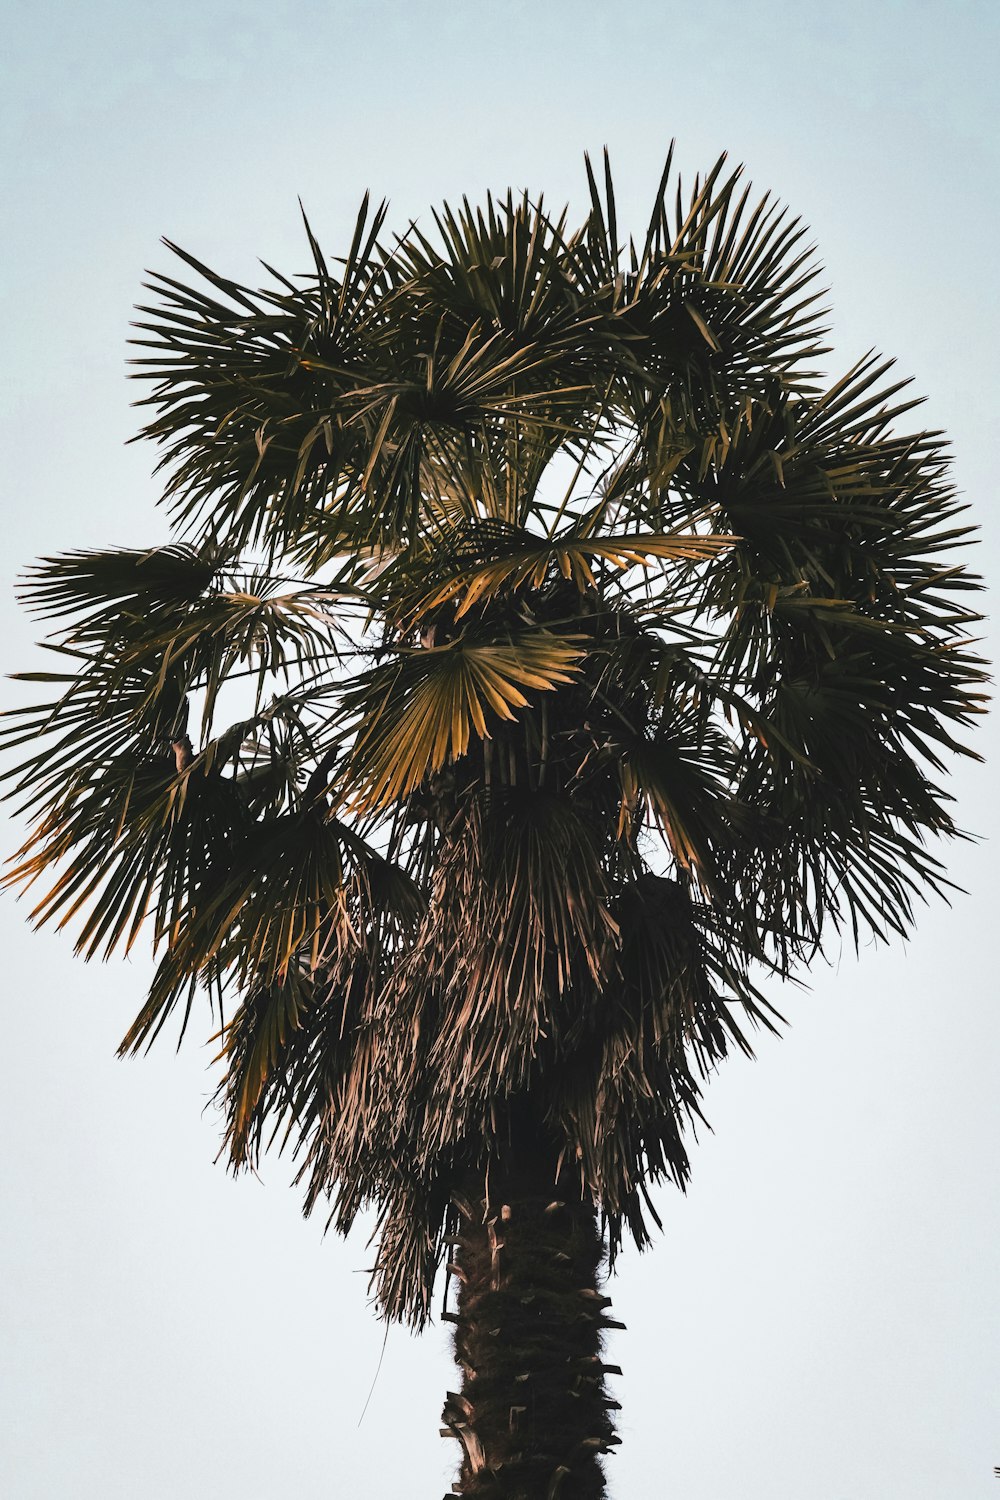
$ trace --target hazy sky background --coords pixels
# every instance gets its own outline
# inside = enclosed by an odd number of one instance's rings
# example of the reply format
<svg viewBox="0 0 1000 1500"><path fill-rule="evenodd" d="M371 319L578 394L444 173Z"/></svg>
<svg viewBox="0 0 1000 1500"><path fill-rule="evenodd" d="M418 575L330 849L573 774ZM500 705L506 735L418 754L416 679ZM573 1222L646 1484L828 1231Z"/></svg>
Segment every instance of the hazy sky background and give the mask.
<svg viewBox="0 0 1000 1500"><path fill-rule="evenodd" d="M137 425L124 375L126 329L145 267L169 268L163 233L234 276L254 279L256 256L293 272L307 264L296 195L332 256L342 250L363 189L390 196L397 226L442 198L511 185L582 204L582 150L611 147L625 226L642 226L670 137L688 176L726 150L811 224L832 291L836 372L874 346L896 356L955 443L957 479L985 530L977 562L996 579L997 99L998 15L996 0L758 3L346 3L342 0L7 1L4 10L3 456L5 576L53 549L164 541L150 449L122 446ZM649 1256L626 1255L611 1291L629 1330L614 1341L624 1447L610 1465L612 1500L993 1500L1000 1457L998 1234L997 798L990 772L965 764L954 779L961 823L985 837L946 852L964 895L926 909L909 949L869 950L814 971L812 990L779 996L793 1029L751 1064L730 1062L708 1091L713 1132L697 1144L691 1194L662 1193L665 1234ZM12 1500L325 1500L342 1495L439 1500L455 1467L436 1420L453 1367L440 1329L418 1342L393 1329L364 1423L359 1424L384 1334L366 1305L364 1236L342 1245L302 1218L286 1162L236 1183L216 1165L210 1053L200 1039L125 1065L113 1051L145 988L145 963L82 966L64 938L29 933L23 905L3 903L0 1287L0 1493ZM34 630L3 589L3 669L27 666Z"/></svg>

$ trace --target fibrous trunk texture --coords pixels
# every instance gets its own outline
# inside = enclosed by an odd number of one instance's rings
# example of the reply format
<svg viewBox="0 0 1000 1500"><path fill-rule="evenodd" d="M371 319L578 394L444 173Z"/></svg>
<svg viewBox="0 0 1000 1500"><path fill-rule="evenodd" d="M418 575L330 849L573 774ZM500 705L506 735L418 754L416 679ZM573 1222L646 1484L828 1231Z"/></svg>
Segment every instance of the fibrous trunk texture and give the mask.
<svg viewBox="0 0 1000 1500"><path fill-rule="evenodd" d="M510 1187L496 1204L461 1202L462 1223L451 1269L458 1283L455 1352L463 1377L461 1392L449 1392L443 1414L444 1430L461 1440L464 1458L454 1495L489 1500L601 1500L606 1494L601 1456L618 1443L609 1413L619 1405L607 1397L604 1376L619 1371L602 1360L602 1330L620 1326L605 1315L610 1299L601 1294L598 1283L603 1260L603 1246L593 1204Z"/></svg>

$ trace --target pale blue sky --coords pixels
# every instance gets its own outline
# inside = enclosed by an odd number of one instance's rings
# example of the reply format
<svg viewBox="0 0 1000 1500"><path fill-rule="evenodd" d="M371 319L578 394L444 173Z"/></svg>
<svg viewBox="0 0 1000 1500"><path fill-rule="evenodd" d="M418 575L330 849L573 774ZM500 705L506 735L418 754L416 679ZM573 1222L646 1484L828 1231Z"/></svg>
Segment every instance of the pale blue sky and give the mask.
<svg viewBox="0 0 1000 1500"><path fill-rule="evenodd" d="M222 269L252 279L258 255L293 271L305 263L296 196L335 256L365 189L390 196L398 225L444 197L511 185L581 202L583 149L612 148L624 223L641 223L671 136L689 176L725 150L810 223L831 287L836 371L874 345L896 356L956 445L956 474L986 532L979 563L998 577L995 482L998 16L996 3L632 3L346 3L342 0L185 0L164 4L6 0L0 117L4 144L4 576L54 548L162 541L150 452L122 445L137 424L124 378L125 335L145 266L167 267L164 233ZM950 851L951 869L971 894L923 913L913 943L817 972L812 992L781 997L793 1030L752 1064L732 1063L713 1084L690 1197L664 1195L665 1236L648 1257L627 1256L611 1290L630 1331L616 1339L624 1448L611 1464L612 1500L991 1500L1000 1453L997 1140L996 848L989 840ZM364 1424L356 1426L379 1358L383 1332L365 1308L365 1242L322 1241L319 1222L302 1222L284 1163L236 1185L212 1164L216 1141L205 1047L120 1065L112 1051L143 988L144 964L81 967L59 937L31 935L10 899L0 905L7 983L0 1014L7 1068L0 1096L0 1320L0 1492L14 1500L169 1500L441 1496L453 1468L436 1419L452 1368L440 1331L417 1343L393 1332ZM995 839L999 815L991 773L965 766L955 782L964 824ZM3 594L4 670L24 665L33 630Z"/></svg>

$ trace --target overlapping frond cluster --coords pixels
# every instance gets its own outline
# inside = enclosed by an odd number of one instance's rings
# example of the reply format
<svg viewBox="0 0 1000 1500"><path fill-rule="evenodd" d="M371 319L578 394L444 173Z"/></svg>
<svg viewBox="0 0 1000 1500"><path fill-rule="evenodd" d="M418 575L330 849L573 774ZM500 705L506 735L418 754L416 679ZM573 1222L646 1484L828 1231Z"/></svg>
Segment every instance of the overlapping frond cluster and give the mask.
<svg viewBox="0 0 1000 1500"><path fill-rule="evenodd" d="M685 197L667 165L645 236L622 246L609 174L576 232L526 197L450 210L386 243L383 211L363 205L347 257L330 266L310 233L311 273L251 292L177 251L200 285L156 275L138 338L150 438L162 447L174 542L148 552L77 552L41 562L27 587L28 603L58 623L57 670L32 674L45 700L10 717L7 740L20 754L12 782L36 821L10 879L43 885L35 916L77 922L86 955L130 946L148 923L160 959L150 994L123 1046L138 1049L203 988L219 1006L228 1141L234 1163L248 1162L276 1135L298 1154L309 1205L331 1195L341 1229L372 1204L380 1216L377 1293L389 1315L424 1319L458 1192L532 1146L602 1204L614 1249L626 1227L644 1241L651 1181L687 1176L684 1123L699 1112L699 1083L752 1023L771 1024L759 976L789 974L834 932L904 932L921 892L947 885L926 836L957 833L934 777L980 706L982 666L968 646L973 580L951 559L965 535L939 434L900 430L911 403L873 357L828 387L816 373L823 335L803 228L718 165Z"/></svg>

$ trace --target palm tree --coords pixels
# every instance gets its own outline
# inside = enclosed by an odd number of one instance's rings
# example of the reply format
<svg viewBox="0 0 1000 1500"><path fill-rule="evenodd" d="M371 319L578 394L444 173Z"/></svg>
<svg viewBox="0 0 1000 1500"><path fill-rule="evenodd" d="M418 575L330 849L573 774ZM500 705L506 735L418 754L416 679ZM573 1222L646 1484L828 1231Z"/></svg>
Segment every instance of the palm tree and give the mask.
<svg viewBox="0 0 1000 1500"><path fill-rule="evenodd" d="M816 374L824 330L803 226L717 165L685 195L667 162L645 235L622 249L608 164L578 230L525 196L443 211L391 241L365 198L346 257L329 265L307 225L311 271L252 292L177 250L188 279L156 274L137 340L149 419L141 434L161 446L173 540L151 550L78 551L40 561L26 589L28 603L59 624L44 700L9 719L15 782L35 821L9 879L45 883L33 917L77 923L84 956L128 948L149 930L159 959L150 991L121 1049L142 1049L204 993L219 1033L228 1153L241 1167L276 1138L295 1154L308 1208L326 1199L341 1232L372 1207L379 1223L373 1288L384 1316L424 1324L441 1267L461 1377L443 1419L463 1447L457 1494L523 1500L585 1500L605 1494L601 1457L616 1443L605 1382L603 1264L629 1236L648 1242L657 1182L686 1182L685 1124L698 1115L704 1077L776 1014L761 987L802 967L838 934L905 933L920 895L948 884L925 838L957 833L934 777L980 706L982 665L968 648L970 576L948 558L963 535L940 434L898 431L912 403L873 356L830 385Z"/></svg>

